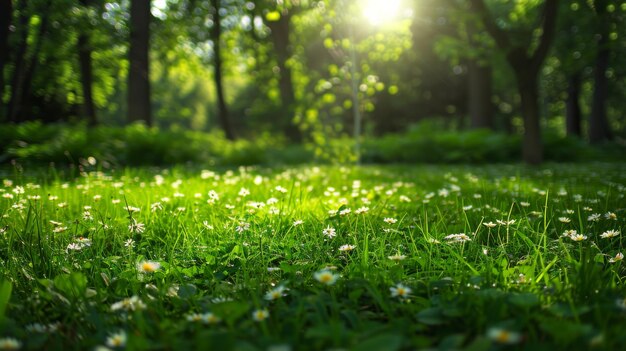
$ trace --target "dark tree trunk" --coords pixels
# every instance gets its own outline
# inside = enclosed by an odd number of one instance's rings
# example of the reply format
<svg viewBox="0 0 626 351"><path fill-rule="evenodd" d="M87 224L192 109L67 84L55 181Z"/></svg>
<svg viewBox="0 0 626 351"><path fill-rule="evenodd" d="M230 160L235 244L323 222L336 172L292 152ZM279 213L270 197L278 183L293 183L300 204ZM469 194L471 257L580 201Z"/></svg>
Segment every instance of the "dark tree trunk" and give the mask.
<svg viewBox="0 0 626 351"><path fill-rule="evenodd" d="M468 70L469 96L468 107L470 118L470 123L472 128L484 128L493 129L493 108L491 100L492 90L492 70L490 66L486 65L481 65L473 60L468 63Z"/></svg>
<svg viewBox="0 0 626 351"><path fill-rule="evenodd" d="M538 83L538 77L541 66L547 55L554 38L558 8L558 0L545 0L541 21L541 28L542 33L539 43L531 54L528 47L514 44L509 37L509 33L497 25L484 1L485 0L471 0L471 6L481 18L483 24L500 49L504 51L508 62L515 72L518 89L521 99L521 109L524 122L523 153L524 161L529 164L537 164L543 161L543 147L541 138Z"/></svg>
<svg viewBox="0 0 626 351"><path fill-rule="evenodd" d="M522 151L524 161L533 165L540 164L543 160L543 146L541 137L540 116L538 101L539 96L538 91L538 83L537 78L538 72L530 72L521 68L516 68L516 76L517 84L521 99L521 111L524 122L523 146Z"/></svg>
<svg viewBox="0 0 626 351"><path fill-rule="evenodd" d="M30 111L23 108L31 105L27 101L33 96L31 88L38 62L39 62L41 49L43 42L48 30L51 8L52 4L52 0L48 0L41 10L41 21L34 42L33 49L26 63L23 73L20 77L15 90L15 95L12 95L11 104L12 108L11 112L10 119L14 121L22 121L31 117L27 115ZM53 118L56 116L48 116Z"/></svg>
<svg viewBox="0 0 626 351"><path fill-rule="evenodd" d="M151 13L150 10L150 0L132 0L130 10L130 39L129 62L128 91L128 122L140 121L144 121L148 126L152 125L150 97L149 56L149 29Z"/></svg>
<svg viewBox="0 0 626 351"><path fill-rule="evenodd" d="M218 118L227 138L230 140L235 140L235 134L230 122L230 118L227 106L225 101L225 97L223 85L222 67L221 48L221 20L219 12L220 6L220 0L211 0L212 5L214 12L214 22L211 31L211 38L213 42L214 56L214 77L217 95L218 114Z"/></svg>
<svg viewBox="0 0 626 351"><path fill-rule="evenodd" d="M9 50L8 45L9 29L11 22L13 12L12 9L12 0L0 1L0 120L4 119L6 113L3 99L4 93L4 87L5 83L4 78L4 69L5 65L8 60L8 54Z"/></svg>
<svg viewBox="0 0 626 351"><path fill-rule="evenodd" d="M28 48L28 41L27 43L30 17L26 14L26 1L20 1L18 6L19 16L17 24L16 32L19 33L19 41L15 50L14 67L11 83L11 93L7 108L7 115L10 122L19 122L17 112L19 109L18 105L21 103L21 93L26 71L26 55Z"/></svg>
<svg viewBox="0 0 626 351"><path fill-rule="evenodd" d="M87 119L90 126L95 126L97 123L96 113L94 104L92 91L93 79L93 74L92 59L91 55L92 51L89 41L89 34L91 31L86 28L81 31L78 40L78 51L81 76L81 83L83 95L83 113L85 118ZM89 6L89 0L79 0L84 7Z"/></svg>
<svg viewBox="0 0 626 351"><path fill-rule="evenodd" d="M283 131L289 140L293 142L302 142L302 135L299 129L293 122L295 103L295 95L293 86L291 69L287 66L287 61L291 55L290 50L290 42L289 40L291 15L284 13L278 21L267 23L271 30L271 35L277 60L277 64L279 69L279 87L282 105L283 121Z"/></svg>
<svg viewBox="0 0 626 351"><path fill-rule="evenodd" d="M595 64L593 97L589 128L589 139L591 143L599 143L610 140L612 136L606 114L606 100L608 93L608 80L606 74L609 65L610 49L607 47L608 43L608 33L601 33L602 37L599 43L599 51L596 58Z"/></svg>
<svg viewBox="0 0 626 351"><path fill-rule="evenodd" d="M566 132L568 136L572 136L581 137L581 112L579 100L581 80L580 73L576 72L568 78L568 84L566 106Z"/></svg>

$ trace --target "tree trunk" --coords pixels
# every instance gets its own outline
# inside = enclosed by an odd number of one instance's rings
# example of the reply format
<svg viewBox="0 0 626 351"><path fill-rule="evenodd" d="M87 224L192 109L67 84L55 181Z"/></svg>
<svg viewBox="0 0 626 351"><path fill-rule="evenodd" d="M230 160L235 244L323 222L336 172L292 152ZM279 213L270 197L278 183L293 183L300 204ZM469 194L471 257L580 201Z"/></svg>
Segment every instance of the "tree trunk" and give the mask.
<svg viewBox="0 0 626 351"><path fill-rule="evenodd" d="M6 111L5 110L3 97L4 95L4 87L5 83L4 78L4 69L5 65L8 60L8 54L9 50L8 45L9 29L11 22L13 12L12 9L12 0L5 0L0 2L0 121L4 119Z"/></svg>
<svg viewBox="0 0 626 351"><path fill-rule="evenodd" d="M148 126L152 125L150 97L149 62L149 29L151 13L150 10L150 0L132 0L130 8L130 39L129 62L128 89L128 122L140 121L144 121Z"/></svg>
<svg viewBox="0 0 626 351"><path fill-rule="evenodd" d="M88 34L91 30L87 31L85 27L79 36L78 41L78 51L81 76L81 83L83 95L83 112L84 116L88 121L89 125L93 126L97 125L96 111L95 110L92 91L93 79L93 72L91 52L92 52ZM85 7L89 6L89 0L80 0L81 5Z"/></svg>
<svg viewBox="0 0 626 351"><path fill-rule="evenodd" d="M492 70L490 66L482 65L475 61L468 62L468 69L469 97L468 106L470 118L470 123L472 128L484 128L493 129L493 108L491 100L492 90Z"/></svg>
<svg viewBox="0 0 626 351"><path fill-rule="evenodd" d="M580 94L580 88L581 82L580 73L576 72L568 78L568 84L566 106L566 132L568 136L581 137L581 112L579 100Z"/></svg>
<svg viewBox="0 0 626 351"><path fill-rule="evenodd" d="M271 22L267 23L271 30L271 35L277 60L277 64L279 69L279 87L282 105L283 121L283 131L289 140L293 142L302 142L302 135L299 129L293 122L295 103L295 96L291 70L286 63L290 56L289 40L291 15L287 14L283 14L278 21Z"/></svg>
<svg viewBox="0 0 626 351"><path fill-rule="evenodd" d="M606 74L609 65L610 49L607 47L608 43L608 33L603 33L599 43L599 51L596 58L594 76L594 86L592 106L589 129L589 139L591 143L600 143L611 139L612 137L606 114L606 100L608 93L608 80Z"/></svg>
<svg viewBox="0 0 626 351"><path fill-rule="evenodd" d="M30 18L26 12L26 1L20 1L18 8L19 15L16 32L20 34L19 41L15 51L13 75L11 81L11 92L9 102L7 108L7 115L10 122L19 122L17 110L19 110L19 104L21 104L21 95L22 87L26 70L26 55L28 48L28 35Z"/></svg>
<svg viewBox="0 0 626 351"><path fill-rule="evenodd" d="M217 95L218 118L228 140L235 140L235 134L230 122L230 118L227 106L225 101L225 97L223 85L221 49L221 20L219 12L220 6L220 0L211 0L214 12L213 25L211 32L211 38L213 42L214 56L214 77Z"/></svg>
<svg viewBox="0 0 626 351"><path fill-rule="evenodd" d="M533 165L540 164L543 160L543 148L541 136L540 119L540 114L538 102L539 95L538 90L538 83L537 78L538 72L531 72L531 70L516 67L515 71L518 88L521 99L521 111L524 122L524 130L522 150L523 160L527 163Z"/></svg>

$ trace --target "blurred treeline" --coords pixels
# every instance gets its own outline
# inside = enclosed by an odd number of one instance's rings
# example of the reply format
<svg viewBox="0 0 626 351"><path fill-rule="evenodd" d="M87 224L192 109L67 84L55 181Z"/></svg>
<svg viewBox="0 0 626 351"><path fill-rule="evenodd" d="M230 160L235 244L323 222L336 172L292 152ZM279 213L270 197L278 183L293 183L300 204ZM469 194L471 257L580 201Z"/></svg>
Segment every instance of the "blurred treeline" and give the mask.
<svg viewBox="0 0 626 351"><path fill-rule="evenodd" d="M626 0L403 0L392 20L374 25L362 13L374 0L108 0L0 0L0 122L20 123L33 120L115 126L137 121L171 130L222 131L227 139L254 139L269 135L296 143L307 142L322 147L354 133L356 110L363 115L363 135L373 137L395 132L410 136L410 127L428 118L451 132L478 127L519 136L525 160L534 164L543 160L546 135L571 136L597 144L626 137Z"/></svg>

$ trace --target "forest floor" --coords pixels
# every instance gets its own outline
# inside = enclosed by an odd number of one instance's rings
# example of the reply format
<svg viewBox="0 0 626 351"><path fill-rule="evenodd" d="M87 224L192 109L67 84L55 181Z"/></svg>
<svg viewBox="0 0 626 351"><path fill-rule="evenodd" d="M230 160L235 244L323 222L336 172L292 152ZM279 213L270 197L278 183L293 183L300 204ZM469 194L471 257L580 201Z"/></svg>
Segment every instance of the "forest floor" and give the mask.
<svg viewBox="0 0 626 351"><path fill-rule="evenodd" d="M505 348L543 350L566 349L621 349L625 343L626 300L623 234L626 227L626 163L591 163L527 168L517 165L463 166L396 166L264 168L192 171L182 168L156 169L127 169L107 174L90 170L67 180L50 170L30 177L16 171L0 185L0 349L114 349L319 350L336 349L369 350L439 349L493 350Z"/></svg>

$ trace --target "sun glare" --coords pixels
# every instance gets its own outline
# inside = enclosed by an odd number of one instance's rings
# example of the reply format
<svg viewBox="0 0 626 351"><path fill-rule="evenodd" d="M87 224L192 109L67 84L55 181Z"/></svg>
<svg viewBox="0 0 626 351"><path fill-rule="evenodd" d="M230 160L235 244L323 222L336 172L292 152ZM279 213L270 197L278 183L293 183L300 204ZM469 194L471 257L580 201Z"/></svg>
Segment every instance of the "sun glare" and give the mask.
<svg viewBox="0 0 626 351"><path fill-rule="evenodd" d="M367 0L363 2L363 14L370 24L378 26L379 25L383 25L391 22L396 19L399 11L401 0Z"/></svg>

